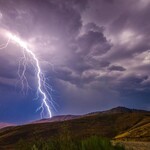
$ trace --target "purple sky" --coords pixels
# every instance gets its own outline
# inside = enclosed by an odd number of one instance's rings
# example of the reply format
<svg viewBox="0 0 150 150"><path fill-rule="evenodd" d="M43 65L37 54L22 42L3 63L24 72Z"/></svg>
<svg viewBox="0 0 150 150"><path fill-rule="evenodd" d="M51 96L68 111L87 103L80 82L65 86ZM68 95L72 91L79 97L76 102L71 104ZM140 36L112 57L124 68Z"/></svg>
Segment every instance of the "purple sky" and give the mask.
<svg viewBox="0 0 150 150"><path fill-rule="evenodd" d="M8 41L4 35L5 31L9 31L18 35L27 42L39 58L43 71L47 77L50 77L49 83L54 87L53 97L57 104L55 104L57 111L53 110L53 115L66 114L81 114L93 111L103 110L118 106L125 106L130 108L134 108L150 110L150 21L150 1L148 0L85 0L0 0L0 45ZM10 43L6 49L0 50L0 122L24 122L36 119L40 117L35 111L39 104L37 101L33 101L35 94L36 82L32 66L28 66L26 74L31 87L33 88L27 95L23 95L19 86L15 86L19 78L17 74L18 62L22 55L21 49L14 44Z"/></svg>

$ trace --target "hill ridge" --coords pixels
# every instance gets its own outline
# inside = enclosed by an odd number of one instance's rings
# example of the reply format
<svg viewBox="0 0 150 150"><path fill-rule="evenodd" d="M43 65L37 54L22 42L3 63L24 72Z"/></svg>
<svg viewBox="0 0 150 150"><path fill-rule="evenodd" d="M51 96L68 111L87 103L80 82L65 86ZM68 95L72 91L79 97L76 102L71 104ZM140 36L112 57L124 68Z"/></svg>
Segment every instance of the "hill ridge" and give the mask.
<svg viewBox="0 0 150 150"><path fill-rule="evenodd" d="M122 107L120 112L120 107L115 109L107 111L108 112L95 113L91 115L86 115L78 116L77 118L69 118L62 116L61 121L55 121L51 122L44 119L44 122L40 123L33 123L12 127L8 127L1 129L0 130L0 145L13 145L19 141L20 137L26 141L32 141L35 137L47 139L50 138L59 138L61 132L65 132L69 133L71 137L76 138L83 138L88 137L94 135L101 136L117 140L118 139L125 140L129 139L131 140L150 141L150 112L148 111L122 111ZM72 115L67 116L72 117ZM117 109L117 114L116 112Z"/></svg>

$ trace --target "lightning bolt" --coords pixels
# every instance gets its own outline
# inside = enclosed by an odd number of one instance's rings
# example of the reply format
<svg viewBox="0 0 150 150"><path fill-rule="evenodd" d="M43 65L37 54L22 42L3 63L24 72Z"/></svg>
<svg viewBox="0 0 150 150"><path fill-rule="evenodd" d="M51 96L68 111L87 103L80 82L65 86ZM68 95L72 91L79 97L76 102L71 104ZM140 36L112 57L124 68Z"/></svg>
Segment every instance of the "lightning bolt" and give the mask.
<svg viewBox="0 0 150 150"><path fill-rule="evenodd" d="M41 110L41 116L43 119L45 110L46 112L46 117L47 115L50 119L52 116L51 107L49 105L51 104L54 108L53 101L52 97L49 91L53 89L46 83L46 78L44 76L43 72L41 70L40 64L38 59L35 53L30 49L28 47L27 43L22 40L22 39L15 35L11 33L7 33L8 39L7 43L5 44L0 45L0 49L4 49L5 48L9 45L10 41L12 41L17 44L24 50L23 53L23 69L20 73L18 70L18 74L22 82L22 87L24 87L24 80L27 85L28 88L29 86L29 85L25 76L26 66L26 54L24 53L27 53L30 57L32 61L32 65L33 65L36 71L36 77L38 81L37 96L36 100L37 99L39 99L39 94L42 98L41 102L42 100L40 107L36 111ZM22 60L20 60L19 67L20 69L21 64ZM24 60L25 58L25 62Z"/></svg>

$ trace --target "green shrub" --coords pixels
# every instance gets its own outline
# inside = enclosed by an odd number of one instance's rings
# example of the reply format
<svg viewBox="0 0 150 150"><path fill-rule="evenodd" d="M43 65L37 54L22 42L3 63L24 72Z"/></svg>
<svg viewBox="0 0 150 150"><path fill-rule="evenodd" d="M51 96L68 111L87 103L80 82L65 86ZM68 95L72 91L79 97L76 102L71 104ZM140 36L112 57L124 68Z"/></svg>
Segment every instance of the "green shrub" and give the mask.
<svg viewBox="0 0 150 150"><path fill-rule="evenodd" d="M34 144L32 148L30 149L33 150L38 150L38 149L35 144Z"/></svg>
<svg viewBox="0 0 150 150"><path fill-rule="evenodd" d="M72 139L71 137L66 139L64 134L64 136L63 138L51 139L47 140L41 139L35 141L29 144L26 144L22 139L18 144L18 150L52 150L124 150L124 148L120 145L113 146L109 140L107 139L95 136L90 137L82 140Z"/></svg>
<svg viewBox="0 0 150 150"><path fill-rule="evenodd" d="M99 137L93 136L93 137L86 139L82 141L82 150L92 150L90 149L95 150L108 150L112 147L110 142L107 140Z"/></svg>

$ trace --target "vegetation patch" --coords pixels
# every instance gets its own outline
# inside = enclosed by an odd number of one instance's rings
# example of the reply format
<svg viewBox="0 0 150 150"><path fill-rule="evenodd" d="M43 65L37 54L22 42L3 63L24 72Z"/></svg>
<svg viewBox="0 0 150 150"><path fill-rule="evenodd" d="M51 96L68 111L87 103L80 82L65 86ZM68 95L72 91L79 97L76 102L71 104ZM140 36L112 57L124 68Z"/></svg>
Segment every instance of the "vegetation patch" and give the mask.
<svg viewBox="0 0 150 150"><path fill-rule="evenodd" d="M48 140L40 139L27 144L25 141L21 140L17 143L16 148L16 150L50 150L125 150L123 146L121 145L115 145L115 146L111 144L111 142L107 139L95 136L90 137L82 140L77 140L67 137L64 136L64 137L57 139L50 139Z"/></svg>

